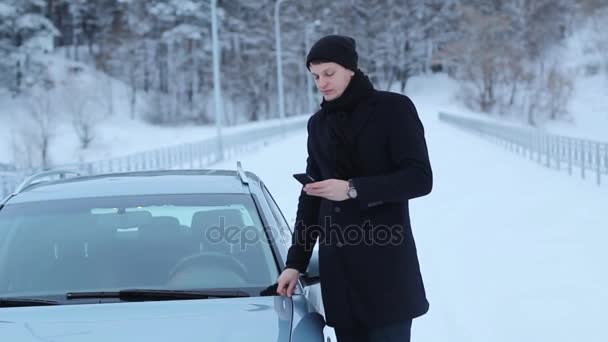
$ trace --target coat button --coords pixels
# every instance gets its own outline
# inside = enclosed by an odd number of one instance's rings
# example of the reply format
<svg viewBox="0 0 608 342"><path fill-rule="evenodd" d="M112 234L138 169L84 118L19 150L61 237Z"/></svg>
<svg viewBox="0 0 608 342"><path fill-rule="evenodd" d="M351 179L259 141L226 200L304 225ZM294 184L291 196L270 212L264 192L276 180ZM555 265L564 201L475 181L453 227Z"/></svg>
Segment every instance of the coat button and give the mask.
<svg viewBox="0 0 608 342"><path fill-rule="evenodd" d="M341 212L341 208L339 207L334 207L334 212L339 213Z"/></svg>

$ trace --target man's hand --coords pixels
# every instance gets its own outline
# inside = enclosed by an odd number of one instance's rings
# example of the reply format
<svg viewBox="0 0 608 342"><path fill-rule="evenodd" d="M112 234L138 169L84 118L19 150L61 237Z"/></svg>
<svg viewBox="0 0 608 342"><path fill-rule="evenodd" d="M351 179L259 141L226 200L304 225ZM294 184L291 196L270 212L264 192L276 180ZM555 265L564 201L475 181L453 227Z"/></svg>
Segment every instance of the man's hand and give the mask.
<svg viewBox="0 0 608 342"><path fill-rule="evenodd" d="M286 268L279 277L277 281L277 294L284 296L291 297L295 289L295 287L300 276L300 272L298 270L291 268Z"/></svg>
<svg viewBox="0 0 608 342"><path fill-rule="evenodd" d="M304 186L304 190L308 195L313 196L322 197L329 200L336 201L343 201L348 199L347 193L349 185L347 181L335 179L330 179L322 181L307 184Z"/></svg>

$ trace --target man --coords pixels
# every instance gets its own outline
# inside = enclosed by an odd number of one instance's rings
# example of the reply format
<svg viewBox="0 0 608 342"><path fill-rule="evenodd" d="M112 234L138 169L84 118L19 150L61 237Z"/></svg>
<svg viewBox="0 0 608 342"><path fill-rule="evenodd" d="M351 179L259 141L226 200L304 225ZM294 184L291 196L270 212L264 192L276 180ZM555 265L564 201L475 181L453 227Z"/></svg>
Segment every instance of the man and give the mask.
<svg viewBox="0 0 608 342"><path fill-rule="evenodd" d="M315 43L307 56L307 67L314 76L316 85L323 95L322 108L308 120L308 154L306 171L316 182L307 184L300 193L295 229L285 268L278 280L277 293L291 297L300 274L306 272L314 244L318 239L322 296L327 324L334 327L339 341L410 341L411 320L427 312L428 307L409 219L408 200L431 193L432 175L423 128L414 105L408 97L394 93L375 90L369 79L357 66L358 56L354 39L345 36L329 35Z"/></svg>

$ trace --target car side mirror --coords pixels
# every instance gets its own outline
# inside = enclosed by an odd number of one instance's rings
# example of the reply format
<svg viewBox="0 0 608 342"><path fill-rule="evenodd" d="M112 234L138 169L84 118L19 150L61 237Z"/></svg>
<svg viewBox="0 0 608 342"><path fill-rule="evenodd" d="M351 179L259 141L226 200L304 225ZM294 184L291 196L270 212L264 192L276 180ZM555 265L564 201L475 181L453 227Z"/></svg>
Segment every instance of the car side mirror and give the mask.
<svg viewBox="0 0 608 342"><path fill-rule="evenodd" d="M301 278L304 286L311 286L320 283L319 261L318 254L318 248L314 248L312 253L308 267L306 272Z"/></svg>

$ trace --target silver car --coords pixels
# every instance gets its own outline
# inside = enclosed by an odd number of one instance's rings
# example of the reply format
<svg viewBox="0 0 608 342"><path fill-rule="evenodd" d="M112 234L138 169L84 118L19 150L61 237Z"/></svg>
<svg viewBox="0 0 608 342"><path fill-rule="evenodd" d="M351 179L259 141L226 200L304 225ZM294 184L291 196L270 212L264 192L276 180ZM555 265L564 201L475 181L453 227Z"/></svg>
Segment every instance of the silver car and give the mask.
<svg viewBox="0 0 608 342"><path fill-rule="evenodd" d="M313 254L308 273L302 276L293 298L276 295L276 281L284 265L291 239L291 231L279 208L261 180L252 173L243 171L240 166L236 171L204 170L154 171L81 176L62 171L52 171L30 177L10 196L0 202L0 334L2 341L131 341L141 339L148 341L323 341L324 318L305 295L308 286L319 283L317 255Z"/></svg>

